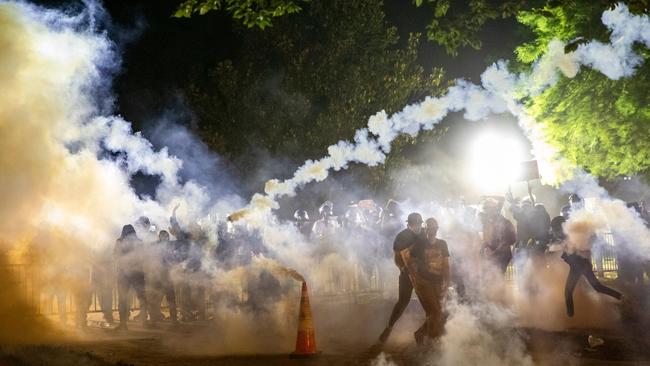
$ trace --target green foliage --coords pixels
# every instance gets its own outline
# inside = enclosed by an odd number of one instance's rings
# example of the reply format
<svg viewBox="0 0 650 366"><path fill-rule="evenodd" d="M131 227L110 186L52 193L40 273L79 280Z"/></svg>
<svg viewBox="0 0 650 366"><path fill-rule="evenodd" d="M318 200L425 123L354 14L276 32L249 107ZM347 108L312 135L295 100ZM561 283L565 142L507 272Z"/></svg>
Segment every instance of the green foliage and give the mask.
<svg viewBox="0 0 650 366"><path fill-rule="evenodd" d="M198 14L203 15L210 11L223 10L231 14L234 19L242 23L249 28L257 27L263 29L270 27L272 18L280 17L285 15L299 12L302 10L301 5L310 0L185 0L179 6L173 16L176 17L190 17L194 14Z"/></svg>
<svg viewBox="0 0 650 366"><path fill-rule="evenodd" d="M369 116L384 108L389 113L399 111L404 105L443 90L443 72L438 68L426 73L417 62L418 34L412 34L405 47L398 46L397 30L386 23L381 0L330 0L316 2L292 19L282 18L271 28L263 32L244 31L244 47L236 59L221 61L207 74L194 76L187 90L188 99L200 122L199 132L210 147L233 160L242 161L240 168L245 171L255 164L244 160L250 151L261 150L276 156L288 156L297 164L309 158L317 158L326 153L327 147L341 139L352 139L355 130L365 126ZM414 143L416 139L403 137L395 143L387 165L370 169L358 168L369 187L387 186L387 170L398 164L400 150ZM423 134L420 139L432 138L436 133Z"/></svg>
<svg viewBox="0 0 650 366"><path fill-rule="evenodd" d="M531 63L540 57L546 50L548 43L555 38L568 43L580 36L586 39L602 38L605 36L600 18L602 11L606 8L602 2L595 1L581 5L579 10L574 7L579 6L573 2L568 2L567 5L555 6L548 5L526 11L520 11L517 15L518 21L532 30L535 38L530 42L524 43L515 50L518 60L525 63Z"/></svg>
<svg viewBox="0 0 650 366"><path fill-rule="evenodd" d="M647 92L650 83L646 76L650 71L650 67L646 65L640 69L637 77L630 79L614 81L593 70L585 70L574 79L564 79L555 87L535 98L530 109L539 122L544 123L551 142L558 146L566 157L598 176L610 178L620 175L629 175L646 172L650 166L650 99Z"/></svg>
<svg viewBox="0 0 650 366"><path fill-rule="evenodd" d="M427 27L427 38L444 47L448 54L456 56L460 47L469 47L479 49L482 45L478 35L488 21L513 17L528 2L521 0L512 0L495 2L487 0L472 0L465 2L446 0L414 0L415 5L419 7L427 4L433 11L433 18Z"/></svg>
<svg viewBox="0 0 650 366"><path fill-rule="evenodd" d="M597 176L609 178L621 175L646 174L650 168L650 99L648 92L650 85L650 65L646 61L633 77L616 81L608 79L597 71L586 69L573 79L564 78L555 86L528 101L528 109L537 120L544 125L551 143L558 147L563 155ZM610 1L570 2L519 13L518 20L532 29L536 37L533 41L525 44L516 50L519 61L530 63L544 52L546 46L551 39L556 38L566 41L579 37L604 40L608 38L606 30L600 22L600 13L611 5ZM648 59L646 50L644 58Z"/></svg>

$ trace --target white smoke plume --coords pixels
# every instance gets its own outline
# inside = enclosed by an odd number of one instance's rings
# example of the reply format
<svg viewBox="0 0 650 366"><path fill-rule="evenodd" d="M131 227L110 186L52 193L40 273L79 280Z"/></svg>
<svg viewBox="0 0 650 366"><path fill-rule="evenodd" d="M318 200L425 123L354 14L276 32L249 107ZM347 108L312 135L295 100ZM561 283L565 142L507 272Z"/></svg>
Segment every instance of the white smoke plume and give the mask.
<svg viewBox="0 0 650 366"><path fill-rule="evenodd" d="M46 9L20 2L0 2L0 145L0 193L4 199L0 213L0 230L3 234L0 249L2 263L11 260L43 263L43 268L58 266L57 272L64 273L72 268L87 268L96 256L110 251L122 225L134 222L139 216L147 216L159 227L167 222L172 207L181 202L181 216L192 223L214 211L231 212L239 202L232 197L219 202L211 195L214 191L190 178L180 179L184 163L165 148L157 149L125 120L105 113L112 101L108 92L110 74L120 66L117 51L100 27L104 13L98 4L90 2L81 10L58 11ZM161 179L154 196L139 198L129 182L136 173L157 176ZM1 339L17 340L15 328L7 327L0 335ZM3 323L8 312L2 311ZM17 324L16 329L27 328Z"/></svg>
<svg viewBox="0 0 650 366"><path fill-rule="evenodd" d="M426 365L462 365L479 364L491 366L506 365L515 365L530 366L534 365L532 358L527 352L526 347L521 337L508 326L517 323L515 314L504 310L499 306L492 304L470 305L458 303L452 298L445 306L450 315L446 322L445 333L440 340L440 352L435 352Z"/></svg>
<svg viewBox="0 0 650 366"><path fill-rule="evenodd" d="M558 40L550 42L547 51L534 65L531 73L513 74L508 71L506 61L499 61L487 68L481 77L481 85L476 85L460 79L442 97L428 97L423 101L409 106L391 116L382 110L369 118L367 127L356 132L353 141L340 141L328 148L328 155L318 160L309 160L299 167L291 178L284 180L273 179L266 183L265 194L256 194L250 204L243 210L235 214L233 220L249 215L254 211L264 212L277 207L276 199L284 195L293 196L298 188L310 182L318 182L326 179L330 171L346 169L350 163L360 163L374 166L382 163L389 152L391 143L400 134L416 135L419 131L431 129L450 112L464 111L464 118L471 120L481 120L492 114L509 112L518 118L521 127L532 143L534 156L538 161L543 182L557 184L573 178L579 171L559 155L556 149L546 142L544 130L528 115L519 101L527 96L534 95L555 84L561 75L571 78L575 77L582 66L588 66L601 72L609 78L616 79L632 75L642 58L633 51L632 46L638 42L650 48L650 21L646 15L632 15L625 4L619 4L614 9L605 11L602 16L603 24L611 31L610 44L593 41L580 45L574 52L564 53L565 44Z"/></svg>
<svg viewBox="0 0 650 366"><path fill-rule="evenodd" d="M169 153L166 146L158 150L138 132L133 131L130 123L119 117L102 115L95 97L102 96L101 86L105 84L103 71L116 67L118 58L111 42L95 28L96 6L89 6L81 14L70 15L21 3L7 2L1 4L3 55L0 65L1 90L3 98L0 118L1 140L4 173L0 181L0 190L12 210L1 210L2 228L7 241L19 239L32 226L44 221L56 221L57 225L89 230L97 242L111 243L119 226L145 214L155 222L166 222L171 208L178 203L183 203L184 214L194 220L206 215L216 198L210 196L208 187L190 179L179 179L184 162ZM129 181L135 173L158 176L161 181L154 197L139 199L129 185Z"/></svg>
<svg viewBox="0 0 650 366"><path fill-rule="evenodd" d="M111 246L120 227L145 214L156 223L165 223L172 207L182 202L180 215L186 220L195 221L209 213L232 211L232 207L216 202L211 189L193 179L179 179L185 163L165 148L158 150L120 117L106 115L97 100L95 90L105 86L102 70L117 68L114 46L97 28L93 6L81 13L72 15L15 2L0 3L0 170L0 192L4 200L0 215L0 228L9 247L29 242L44 230L59 233L43 244L52 263L75 250ZM460 80L442 97L430 97L391 116L382 111L370 117L367 128L357 131L352 142L342 141L329 147L327 156L315 161L308 161L289 179L267 181L264 194L255 194L247 208L230 216L234 220L245 216L247 222L257 225L264 242L281 264L273 263L259 257L253 266L282 272L287 265L317 284L326 283L328 265L318 266L313 248L292 228L278 224L268 213L279 207L277 198L295 194L296 189L311 182L325 180L331 171L345 169L353 162L373 166L383 163L393 140L402 133L414 135L423 129L431 129L450 112L464 111L467 119L479 120L493 113L509 112L518 117L522 127L531 140L544 179L548 182L560 182L579 175L545 142L544 133L526 113L518 99L539 92L555 83L561 73L568 77L574 77L582 65L595 68L612 78L630 76L641 59L631 50L635 41L648 45L648 17L632 15L623 4L603 14L604 24L613 32L610 44L592 42L581 46L574 52L565 55L562 42L552 42L546 55L536 63L531 74L512 75L504 62L498 62L483 72L481 86ZM358 271L349 258L374 258L342 240L342 244L323 257L325 262L339 265L342 272ZM139 198L130 186L130 178L137 173L159 176L161 180L154 197ZM232 292L240 291L250 273L239 267L225 273L219 268L218 284ZM633 213L615 202L605 210L609 220L633 218ZM9 337L22 327L18 324L0 333L0 340ZM254 332L256 324L250 324L250 328L243 327L242 338ZM641 229L634 222L625 220L633 232ZM453 321L447 339L452 343L454 325ZM389 264L396 271L388 258L379 265ZM65 246L53 245L65 241Z"/></svg>

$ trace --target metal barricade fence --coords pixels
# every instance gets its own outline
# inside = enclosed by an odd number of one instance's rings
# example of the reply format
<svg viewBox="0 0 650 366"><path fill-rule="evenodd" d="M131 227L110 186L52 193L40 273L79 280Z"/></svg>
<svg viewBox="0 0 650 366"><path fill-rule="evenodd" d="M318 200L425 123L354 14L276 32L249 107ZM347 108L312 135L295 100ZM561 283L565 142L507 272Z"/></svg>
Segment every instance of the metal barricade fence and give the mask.
<svg viewBox="0 0 650 366"><path fill-rule="evenodd" d="M64 290L58 291L39 281L38 272L29 264L11 264L0 270L9 278L9 284L19 291L25 301L27 306L31 307L35 315L54 315L60 313L59 305L64 304L66 313L75 313L75 305L71 291ZM345 286L338 288L340 280L327 285L325 290L314 292L314 297L339 301L363 302L383 296L387 281L393 281L395 278L384 278L377 268L373 268L368 279L359 279L363 275L357 268L352 278L345 281ZM601 276L618 270L614 239L611 233L601 233L599 244L595 246L592 255L593 270ZM98 292L93 289L88 313L102 313L101 303ZM511 281L517 278L517 267L511 261L506 270L505 279ZM205 307L206 313L215 308L215 301L212 297L212 291L207 291L205 298ZM111 303L113 312L118 311L118 299L116 283L111 290ZM183 302L185 294L177 288L176 293L176 304L179 309ZM139 310L140 305L136 296L131 293L130 305L132 310ZM165 298L162 305L163 309L167 308L167 301ZM360 286L361 282L365 282L365 286ZM62 301L58 296L65 296ZM299 289L299 283L295 290Z"/></svg>
<svg viewBox="0 0 650 366"><path fill-rule="evenodd" d="M616 255L616 249L614 237L611 232L604 232L599 234L599 240L597 241L592 249L592 256L593 270L602 276L606 272L618 272L618 265Z"/></svg>
<svg viewBox="0 0 650 366"><path fill-rule="evenodd" d="M598 234L598 238L592 247L592 266L595 273L601 277L605 277L606 273L618 273L618 263L616 253L616 247L614 238L611 232L602 232ZM505 276L506 280L514 280L517 275L517 267L513 261L511 261L506 270Z"/></svg>

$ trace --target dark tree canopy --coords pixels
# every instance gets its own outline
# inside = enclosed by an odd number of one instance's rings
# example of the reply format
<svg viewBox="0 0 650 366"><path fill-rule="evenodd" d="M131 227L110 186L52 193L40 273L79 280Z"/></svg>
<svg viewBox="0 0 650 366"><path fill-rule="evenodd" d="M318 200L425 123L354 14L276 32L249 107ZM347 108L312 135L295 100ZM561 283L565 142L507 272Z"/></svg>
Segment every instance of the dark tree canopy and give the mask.
<svg viewBox="0 0 650 366"><path fill-rule="evenodd" d="M276 156L288 156L295 162L320 157L329 145L342 138L351 139L354 130L365 126L368 117L379 110L394 112L409 103L444 90L442 69L424 70L418 62L419 34L412 34L407 42L399 42L396 29L386 22L382 0L347 1L343 0L223 1L189 0L184 16L217 9L227 10L240 20L244 10L234 13L235 6L246 6L255 13L280 7L270 28L248 21L238 31L243 46L235 56L217 63L207 74L194 75L185 90L191 107L195 111L201 136L215 150L233 159L240 159L253 148ZM554 87L526 102L530 112L546 127L550 141L569 159L596 175L604 177L647 173L650 166L650 112L647 95L649 67L645 62L633 78L611 81L597 72L585 69L574 79L564 78ZM550 41L555 38L568 42L567 53L579 45L576 39L608 41L608 34L600 19L602 12L618 2L610 0L584 1L526 0L497 1L477 0L467 2L440 0L413 0L416 6L432 11L433 18L427 27L428 38L443 46L448 53L455 54L464 47L481 48L480 35L485 23L515 16L524 29L528 29L528 41L515 49L519 68L525 68L542 55ZM403 137L398 140L386 166L367 170L373 185L387 178L387 171L402 164L399 151L415 140ZM648 0L626 1L634 13L647 13ZM639 52L648 59L648 50L639 48Z"/></svg>
<svg viewBox="0 0 650 366"><path fill-rule="evenodd" d="M302 10L301 6L310 0L184 0L179 6L174 14L175 17L191 17L194 13L202 15L210 11L219 10L223 10L230 14L236 20L250 28L256 27L263 29L272 25L272 18L283 16L287 14L297 13Z"/></svg>
<svg viewBox="0 0 650 366"><path fill-rule="evenodd" d="M200 134L212 149L233 159L246 158L248 152L256 150L266 151L275 156L289 156L296 164L309 158L317 158L326 153L327 147L341 139L352 139L355 130L365 126L369 116L383 109L390 113L398 111L407 104L441 91L444 73L439 69L425 71L417 62L418 34L413 34L404 47L398 46L397 30L387 24L381 0L331 0L312 2L304 12L287 17L279 18L272 28L263 31L243 30L243 47L236 58L219 62L207 75L195 75L186 91L187 98L198 119ZM369 183L378 185L391 165L390 159L388 165L371 169L367 176ZM415 140L403 137L394 146L398 150ZM390 158L398 160L399 153Z"/></svg>
<svg viewBox="0 0 650 366"><path fill-rule="evenodd" d="M429 8L433 16L426 28L428 39L444 47L449 54L456 56L460 48L469 47L476 49L481 48L480 32L488 21L510 18L532 1L516 0L501 1L479 0L463 1L441 0L413 0L416 6Z"/></svg>

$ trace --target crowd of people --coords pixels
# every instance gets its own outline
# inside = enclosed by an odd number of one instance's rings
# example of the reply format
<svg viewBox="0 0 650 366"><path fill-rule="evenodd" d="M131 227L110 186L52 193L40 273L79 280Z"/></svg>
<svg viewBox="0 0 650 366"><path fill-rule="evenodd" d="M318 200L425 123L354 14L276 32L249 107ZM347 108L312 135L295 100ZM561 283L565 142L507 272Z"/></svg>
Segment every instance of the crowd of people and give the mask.
<svg viewBox="0 0 650 366"><path fill-rule="evenodd" d="M535 203L533 194L521 200L514 199L511 193L503 197L486 197L482 202L477 216L480 255L492 270L503 275L511 262L521 272L527 263L538 269L549 251L561 251L561 257L570 268L564 286L566 313L570 318L574 316L573 293L580 278L584 276L593 289L621 301L623 296L620 292L602 284L593 271L591 250L599 239L594 230L586 230L584 223L565 225L571 214L584 209L584 201L576 194L570 195L568 204L561 208L561 214L551 219L543 204ZM439 226L435 218L427 218L426 223L418 212L412 212L408 217L405 228L395 236L393 246L395 263L399 270L399 281L398 299L394 306L386 327L379 337L380 344L386 342L395 324L407 307L414 291L426 315L425 322L414 334L417 344L437 339L444 329L443 303L450 287L454 286L462 301L469 301L465 294L464 277L468 277L468 271L450 268L450 252L446 241L437 237ZM643 277L649 263L639 258L624 241L619 239L617 249L618 267L620 283L624 286L643 283ZM650 219L642 203L633 203L627 206L633 208L649 226ZM511 214L516 223L516 227L502 213L504 201L508 201ZM596 258L596 263L597 270L602 268L602 258ZM524 292L530 289L522 288Z"/></svg>
<svg viewBox="0 0 650 366"><path fill-rule="evenodd" d="M602 272L602 261L597 259L597 237L588 238L589 247L570 246L572 236L581 235L580 230L566 227L565 223L573 213L584 208L584 201L576 194L571 195L559 215L551 219L544 205L535 201L534 195L517 200L510 193L503 196L484 197L478 206L468 206L462 201L445 203L422 211L437 217L423 218L419 212L410 213L405 223L403 209L407 206L390 199L383 208L370 199L349 203L341 215L335 216L334 204L328 200L319 206L317 219L311 220L307 210L296 210L292 218L296 230L314 249L314 257L322 258L341 249L334 244L345 242L358 268L353 277L328 263L329 277L322 291L353 291L361 288L382 290L378 278L385 282L391 279L377 268L377 260L394 260L399 271L397 301L379 341L385 342L415 292L426 314L426 321L414 334L418 343L438 337L444 328L442 305L450 287L464 300L471 297L466 288L476 270L467 258L474 254L495 273L504 274L510 265L519 273L527 263L542 262L549 251L562 251L562 257L570 268L565 285L566 312L569 317L574 315L573 291L583 275L596 291L621 300L621 293L601 284L592 268L592 257L596 258L596 272ZM170 217L168 230L158 230L145 216L123 227L112 251L93 261L89 269L90 287L74 292L78 324L84 327L91 294L95 292L106 323L114 325L113 302L116 288L119 319L118 329L126 329L134 302L131 293L135 293L141 311L133 318L151 326L167 318L170 322L206 320L206 301L209 296L220 297L219 301L227 301L227 295L217 294L208 263L217 265L224 271L251 263L255 255L269 255L260 232L224 222L217 225L216 233L210 233L196 224L183 229L176 217L177 206ZM265 303L277 300L283 290L280 282L271 272L263 271L247 284L249 293L246 300L236 299L238 306L247 306L254 311L262 311ZM642 284L644 275L650 266L636 257L629 244L617 239L617 250L619 278L626 283ZM629 204L647 221L648 215L642 203ZM161 311L164 298L168 307L168 316ZM477 243L476 247L468 247L469 242ZM514 223L503 214L508 212Z"/></svg>
<svg viewBox="0 0 650 366"><path fill-rule="evenodd" d="M111 277L109 273L114 267L116 275L117 295L119 319L118 329L126 329L130 315L132 302L129 293L132 289L135 293L141 309L136 319L148 325L157 323L165 318L161 310L162 299L166 299L169 310L169 320L175 323L179 318L178 302L180 306L180 317L184 320L202 320L206 318L205 309L205 292L208 275L202 268L202 260L208 239L203 230L183 230L176 217L176 207L170 219L170 230L156 230L147 217L141 217L134 225L128 224L123 226L121 234L116 241L113 252L113 261L106 261L107 267L93 266L94 271L100 270L92 277L101 281L98 291L100 304L105 320L109 325L114 322L113 315L112 294L114 282L104 280ZM172 234L176 239L172 240Z"/></svg>

